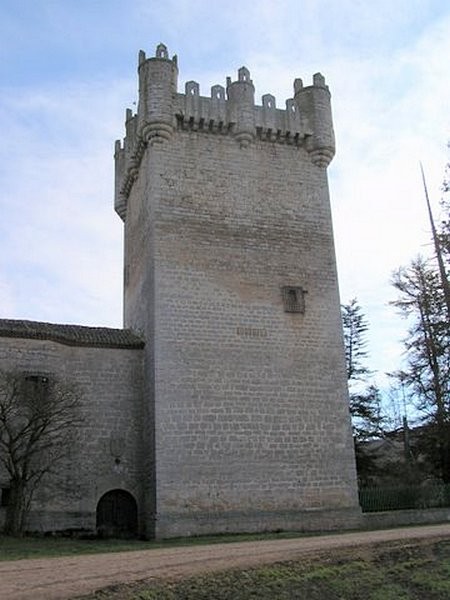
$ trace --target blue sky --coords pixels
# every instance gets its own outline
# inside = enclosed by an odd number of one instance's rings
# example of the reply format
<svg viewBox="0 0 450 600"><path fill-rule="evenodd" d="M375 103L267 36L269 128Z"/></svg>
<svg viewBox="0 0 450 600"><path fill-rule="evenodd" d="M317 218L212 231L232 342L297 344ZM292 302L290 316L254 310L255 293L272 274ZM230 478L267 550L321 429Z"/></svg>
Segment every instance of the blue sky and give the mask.
<svg viewBox="0 0 450 600"><path fill-rule="evenodd" d="M433 204L437 212L444 166L449 157L446 145L450 135L449 103L450 5L446 0L381 0L373 2L354 0L230 0L226 1L144 0L3 0L0 4L0 182L0 316L60 322L122 326L122 224L113 211L113 140L123 136L124 111L136 100L136 65L139 48L150 54L161 40L179 57L179 87L192 78L200 83L201 93L207 94L211 85L222 83L242 65L249 67L259 103L262 94L273 93L280 107L291 96L294 77L301 77L308 83L317 70L324 74L331 90L338 150L329 172L342 301L357 296L370 322L370 366L381 374L399 367L406 325L387 304L395 295L389 284L392 271L420 252L431 252L418 161L423 160Z"/></svg>

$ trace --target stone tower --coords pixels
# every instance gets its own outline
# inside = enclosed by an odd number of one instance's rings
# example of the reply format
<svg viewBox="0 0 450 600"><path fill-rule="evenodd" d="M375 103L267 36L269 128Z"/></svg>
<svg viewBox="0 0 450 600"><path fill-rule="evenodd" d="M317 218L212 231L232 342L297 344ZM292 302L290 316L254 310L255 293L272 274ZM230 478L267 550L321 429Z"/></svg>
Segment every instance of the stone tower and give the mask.
<svg viewBox="0 0 450 600"><path fill-rule="evenodd" d="M143 514L148 534L163 536L209 533L216 531L251 531L281 529L321 529L356 526L359 516L353 447L350 424L337 277L326 169L335 152L329 92L322 75L316 74L310 87L295 79L293 97L279 110L272 94L262 96L262 105L255 104L254 87L247 68L240 68L236 82L227 77L226 86L214 85L208 97L200 95L198 82L187 81L184 94L177 91L178 62L161 43L152 58L139 54L139 101L136 115L127 109L125 141L115 143L116 179L115 207L125 227L124 325L145 336L145 411L142 457L146 498Z"/></svg>

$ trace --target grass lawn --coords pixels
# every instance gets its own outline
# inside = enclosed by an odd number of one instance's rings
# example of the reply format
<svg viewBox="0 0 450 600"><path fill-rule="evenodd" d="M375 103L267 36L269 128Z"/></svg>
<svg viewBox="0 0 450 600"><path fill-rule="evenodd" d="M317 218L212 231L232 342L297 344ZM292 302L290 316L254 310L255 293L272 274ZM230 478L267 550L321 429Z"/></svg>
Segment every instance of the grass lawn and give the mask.
<svg viewBox="0 0 450 600"><path fill-rule="evenodd" d="M286 562L246 569L237 569L178 580L155 580L128 585L117 585L84 597L85 600L241 600L254 598L260 600L289 600L293 598L310 600L450 600L450 540L440 541L424 540L420 542L402 542L342 549L305 558L300 561ZM115 540L84 540L64 538L30 537L20 538L0 537L0 559L7 560L107 552L140 550L183 545L295 537L299 534L279 534L210 536L154 542Z"/></svg>
<svg viewBox="0 0 450 600"><path fill-rule="evenodd" d="M7 536L0 536L0 561L21 559L28 558L41 558L95 553L121 551L147 549L151 546L150 542L143 542L124 540L83 540L68 538L34 537L30 536L20 538L16 538Z"/></svg>
<svg viewBox="0 0 450 600"><path fill-rule="evenodd" d="M237 534L179 538L155 542L151 541L108 539L103 540L99 539L86 540L74 538L31 536L17 538L0 535L0 561L30 558L39 558L124 551L148 550L165 547L246 541L251 541L273 539L283 539L308 535L295 532L284 532L280 533L254 534Z"/></svg>
<svg viewBox="0 0 450 600"><path fill-rule="evenodd" d="M296 562L281 563L268 566L193 577L179 581L164 581L118 586L84 597L84 600L243 600L251 599L270 600L448 600L450 596L450 541L400 546L386 546L376 549L370 548L335 551L331 554Z"/></svg>

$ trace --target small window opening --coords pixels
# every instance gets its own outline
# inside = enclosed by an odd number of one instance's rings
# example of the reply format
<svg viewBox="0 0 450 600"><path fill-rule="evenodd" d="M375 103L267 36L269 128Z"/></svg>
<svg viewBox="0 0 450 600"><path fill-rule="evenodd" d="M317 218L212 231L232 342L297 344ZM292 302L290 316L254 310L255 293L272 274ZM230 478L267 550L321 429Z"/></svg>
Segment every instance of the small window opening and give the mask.
<svg viewBox="0 0 450 600"><path fill-rule="evenodd" d="M6 507L10 505L11 489L8 487L2 487L1 490L0 506L2 507Z"/></svg>
<svg viewBox="0 0 450 600"><path fill-rule="evenodd" d="M306 290L299 286L286 286L282 288L282 292L285 312L301 313L305 313L305 304L304 295L306 294Z"/></svg>
<svg viewBox="0 0 450 600"><path fill-rule="evenodd" d="M45 399L49 391L49 385L50 381L48 376L43 375L25 375L23 383L23 392L26 398L30 400L41 402Z"/></svg>
<svg viewBox="0 0 450 600"><path fill-rule="evenodd" d="M49 377L42 375L25 375L25 382L27 390L32 391L39 391L41 392L47 390L49 382Z"/></svg>
<svg viewBox="0 0 450 600"><path fill-rule="evenodd" d="M48 377L41 375L27 375L25 378L26 381L33 383L37 385L44 385L48 383Z"/></svg>

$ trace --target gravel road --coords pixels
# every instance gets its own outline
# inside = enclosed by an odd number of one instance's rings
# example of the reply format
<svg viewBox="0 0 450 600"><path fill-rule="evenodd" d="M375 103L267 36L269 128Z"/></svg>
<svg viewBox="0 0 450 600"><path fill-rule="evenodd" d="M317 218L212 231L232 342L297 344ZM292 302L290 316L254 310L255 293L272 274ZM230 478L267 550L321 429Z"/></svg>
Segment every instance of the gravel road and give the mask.
<svg viewBox="0 0 450 600"><path fill-rule="evenodd" d="M0 600L62 600L89 593L113 584L126 583L155 578L172 578L238 567L246 567L279 561L292 560L307 555L339 548L347 548L392 541L404 541L428 538L450 538L450 524L404 528L387 530L356 532L291 539L204 545L137 551L43 559L29 559L0 562Z"/></svg>

